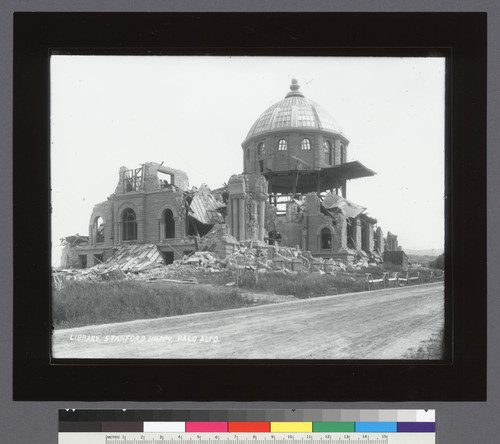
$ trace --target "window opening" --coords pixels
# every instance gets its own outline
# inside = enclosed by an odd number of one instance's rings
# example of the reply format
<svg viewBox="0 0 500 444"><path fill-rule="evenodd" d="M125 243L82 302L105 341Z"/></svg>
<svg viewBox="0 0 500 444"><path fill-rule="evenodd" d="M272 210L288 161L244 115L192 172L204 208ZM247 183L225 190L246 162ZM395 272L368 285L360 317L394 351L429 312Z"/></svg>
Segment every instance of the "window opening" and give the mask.
<svg viewBox="0 0 500 444"><path fill-rule="evenodd" d="M325 227L321 231L321 249L326 249L330 250L332 247L332 234L330 229Z"/></svg>
<svg viewBox="0 0 500 444"><path fill-rule="evenodd" d="M282 237L279 231L275 230L271 230L268 234L268 241L269 245L280 245Z"/></svg>
<svg viewBox="0 0 500 444"><path fill-rule="evenodd" d="M174 183L174 175L166 172L158 171L158 176L160 183L160 187L161 189L170 188Z"/></svg>
<svg viewBox="0 0 500 444"><path fill-rule="evenodd" d="M164 228L164 236L166 239L175 238L175 221L173 216L173 212L169 209L166 209L163 214Z"/></svg>
<svg viewBox="0 0 500 444"><path fill-rule="evenodd" d="M305 137L302 141L301 145L301 149L304 150L310 150L311 148L311 144L310 139L306 138Z"/></svg>
<svg viewBox="0 0 500 444"><path fill-rule="evenodd" d="M264 172L264 162L263 160L259 160L259 163L260 173Z"/></svg>
<svg viewBox="0 0 500 444"><path fill-rule="evenodd" d="M347 163L346 162L346 149L345 145L341 145L341 164Z"/></svg>
<svg viewBox="0 0 500 444"><path fill-rule="evenodd" d="M79 268L87 268L87 255L78 255L78 260Z"/></svg>
<svg viewBox="0 0 500 444"><path fill-rule="evenodd" d="M137 238L137 225L135 212L131 209L127 209L123 212L122 219L123 230L122 239L123 241L136 240Z"/></svg>
<svg viewBox="0 0 500 444"><path fill-rule="evenodd" d="M258 154L260 155L264 155L265 153L265 144L263 143L259 143L258 148Z"/></svg>
<svg viewBox="0 0 500 444"><path fill-rule="evenodd" d="M124 183L123 184L123 188L126 192L137 191L141 189L142 183L142 166L141 168L126 170L124 173L123 179Z"/></svg>
<svg viewBox="0 0 500 444"><path fill-rule="evenodd" d="M278 142L278 150L281 151L287 150L287 141L284 139L280 139Z"/></svg>
<svg viewBox="0 0 500 444"><path fill-rule="evenodd" d="M166 252L161 252L162 257L165 264L165 265L172 264L174 261L174 252L172 251L168 251Z"/></svg>
<svg viewBox="0 0 500 444"><path fill-rule="evenodd" d="M104 242L104 221L102 217L98 216L94 221L94 227L95 239L96 243L100 243Z"/></svg>
<svg viewBox="0 0 500 444"><path fill-rule="evenodd" d="M104 262L104 254L94 254L94 265L97 265L103 262Z"/></svg>
<svg viewBox="0 0 500 444"><path fill-rule="evenodd" d="M324 145L325 162L330 165L334 164L333 163L333 152L332 145L330 141L325 141L323 147Z"/></svg>

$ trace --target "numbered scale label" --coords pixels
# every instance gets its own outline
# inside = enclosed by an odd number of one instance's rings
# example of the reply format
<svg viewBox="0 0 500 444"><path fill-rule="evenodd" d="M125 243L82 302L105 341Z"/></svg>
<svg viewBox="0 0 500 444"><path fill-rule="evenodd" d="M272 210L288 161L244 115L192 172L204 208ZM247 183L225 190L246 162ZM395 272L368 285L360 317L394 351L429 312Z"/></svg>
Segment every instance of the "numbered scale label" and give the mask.
<svg viewBox="0 0 500 444"><path fill-rule="evenodd" d="M59 444L198 444L435 444L435 433L243 433L239 434L231 433L152 433L148 432L140 433L69 433L60 432L59 437Z"/></svg>

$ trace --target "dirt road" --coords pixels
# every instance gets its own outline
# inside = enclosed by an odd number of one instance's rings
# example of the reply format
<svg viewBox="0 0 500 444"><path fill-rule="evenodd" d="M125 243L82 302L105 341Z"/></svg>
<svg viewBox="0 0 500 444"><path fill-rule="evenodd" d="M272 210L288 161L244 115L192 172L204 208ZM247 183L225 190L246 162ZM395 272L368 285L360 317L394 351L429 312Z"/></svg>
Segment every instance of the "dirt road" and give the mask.
<svg viewBox="0 0 500 444"><path fill-rule="evenodd" d="M444 283L431 284L340 295L217 312L194 314L174 317L56 330L53 336L53 355L57 358L120 358L255 359L400 359L411 348L415 349L421 343L441 331L444 321Z"/></svg>

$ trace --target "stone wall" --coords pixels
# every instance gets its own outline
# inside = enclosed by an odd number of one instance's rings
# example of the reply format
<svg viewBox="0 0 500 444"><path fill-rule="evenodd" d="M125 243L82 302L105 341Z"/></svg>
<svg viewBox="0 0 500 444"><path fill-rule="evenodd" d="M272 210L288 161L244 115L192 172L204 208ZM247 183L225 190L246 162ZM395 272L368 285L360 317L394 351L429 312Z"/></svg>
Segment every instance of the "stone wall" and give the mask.
<svg viewBox="0 0 500 444"><path fill-rule="evenodd" d="M230 234L240 241L258 241L263 242L266 235L266 202L268 197L267 190L267 182L264 177L259 174L232 175L228 182L227 224L230 230Z"/></svg>
<svg viewBox="0 0 500 444"><path fill-rule="evenodd" d="M387 236L385 246L385 250L388 251L397 251L399 250L398 245L398 240L397 235L392 234L390 231L387 234Z"/></svg>
<svg viewBox="0 0 500 444"><path fill-rule="evenodd" d="M243 152L243 170L245 174L260 173L260 160L263 164L263 171L283 171L297 169L324 168L341 164L341 145L345 146L346 156L349 141L341 135L336 136L328 132L317 130L301 131L295 130L274 131L268 136L259 135L242 144ZM332 145L332 163L329 162L329 156L325 154L323 145L328 140ZM287 142L287 151L278 151L278 141L284 138ZM311 145L311 150L303 150L301 145L304 138L309 138ZM259 153L259 146L262 142L265 147L265 154Z"/></svg>
<svg viewBox="0 0 500 444"><path fill-rule="evenodd" d="M302 242L303 232L303 226L302 222L298 222L289 220L286 216L280 216L276 218L275 229L281 234L282 238L281 246L296 247L297 245L301 248L303 248Z"/></svg>
<svg viewBox="0 0 500 444"><path fill-rule="evenodd" d="M94 246L100 246L104 248L108 248L112 246L114 237L113 216L113 203L109 200L95 205L89 222L89 245ZM98 219L102 217L103 225L103 230L104 240L100 243L97 234L98 228Z"/></svg>
<svg viewBox="0 0 500 444"><path fill-rule="evenodd" d="M375 232L375 249L379 251L378 252L379 254L383 254L385 248L383 232L381 228L379 226Z"/></svg>

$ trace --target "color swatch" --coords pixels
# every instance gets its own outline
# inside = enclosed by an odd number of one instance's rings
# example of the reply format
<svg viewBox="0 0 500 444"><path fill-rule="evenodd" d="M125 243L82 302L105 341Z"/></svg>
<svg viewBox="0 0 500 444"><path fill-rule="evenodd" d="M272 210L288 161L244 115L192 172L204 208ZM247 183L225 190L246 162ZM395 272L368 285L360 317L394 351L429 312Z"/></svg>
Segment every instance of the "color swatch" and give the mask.
<svg viewBox="0 0 500 444"><path fill-rule="evenodd" d="M176 433L435 433L435 414L433 410L223 410L105 410L59 410L59 432L153 432Z"/></svg>

